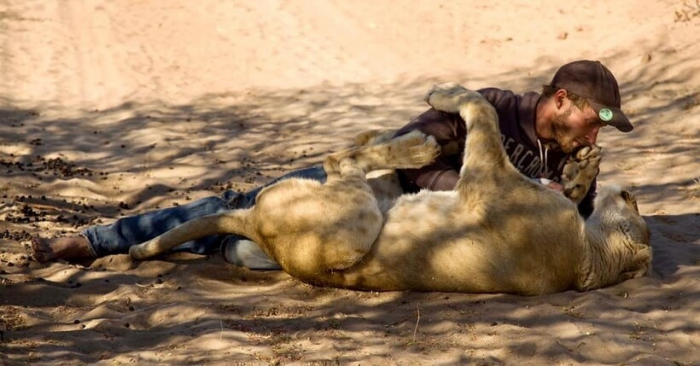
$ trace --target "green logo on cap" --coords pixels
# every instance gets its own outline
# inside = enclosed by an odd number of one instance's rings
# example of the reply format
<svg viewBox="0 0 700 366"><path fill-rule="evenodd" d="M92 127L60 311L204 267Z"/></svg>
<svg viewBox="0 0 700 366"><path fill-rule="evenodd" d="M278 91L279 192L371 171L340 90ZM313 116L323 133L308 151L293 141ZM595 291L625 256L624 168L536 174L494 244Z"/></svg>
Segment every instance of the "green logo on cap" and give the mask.
<svg viewBox="0 0 700 366"><path fill-rule="evenodd" d="M605 122L609 122L613 117L613 113L610 109L606 108L602 108L599 112L599 116L601 120Z"/></svg>

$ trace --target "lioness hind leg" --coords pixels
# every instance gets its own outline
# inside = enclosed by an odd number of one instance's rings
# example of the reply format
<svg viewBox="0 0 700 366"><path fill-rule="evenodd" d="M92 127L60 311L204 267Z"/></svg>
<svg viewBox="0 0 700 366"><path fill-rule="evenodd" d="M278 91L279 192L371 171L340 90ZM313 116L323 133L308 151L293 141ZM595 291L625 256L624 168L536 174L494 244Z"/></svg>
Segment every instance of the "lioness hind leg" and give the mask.
<svg viewBox="0 0 700 366"><path fill-rule="evenodd" d="M378 202L366 177L367 172L382 169L409 168L417 168L429 163L439 154L440 148L434 138L416 131L380 144L353 148L330 155L325 159L324 168L328 175L327 181L324 185L321 200L326 208L334 207L325 213L326 217L338 217L343 219L329 224L327 228L327 235L321 235L322 239L313 243L306 251L319 253L309 265L285 267L286 263L281 263L285 270L295 267L298 275L326 270L343 270L353 265L369 251L380 232L383 224L383 215ZM298 251L290 252L288 256L294 256ZM295 263L305 263L301 259Z"/></svg>
<svg viewBox="0 0 700 366"><path fill-rule="evenodd" d="M598 174L601 157L601 148L595 145L591 146L586 146L580 149L569 157L566 164L563 169L562 178L562 183L564 186L564 195L577 204L581 202L586 195L593 181Z"/></svg>
<svg viewBox="0 0 700 366"><path fill-rule="evenodd" d="M250 219L250 209L241 209L215 214L205 216L192 220L186 222L174 228L159 236L139 245L132 246L129 250L129 254L133 259L142 260L164 253L177 246L188 241L212 235L231 234L239 234L255 240L258 236L255 232L250 230L251 226L247 224Z"/></svg>
<svg viewBox="0 0 700 366"><path fill-rule="evenodd" d="M419 131L414 131L405 135L390 140L381 144L357 147L329 155L324 162L324 168L330 180L343 176L360 176L364 177L367 172L383 169L402 169L419 168L432 162L440 153L440 148L433 136L428 136Z"/></svg>

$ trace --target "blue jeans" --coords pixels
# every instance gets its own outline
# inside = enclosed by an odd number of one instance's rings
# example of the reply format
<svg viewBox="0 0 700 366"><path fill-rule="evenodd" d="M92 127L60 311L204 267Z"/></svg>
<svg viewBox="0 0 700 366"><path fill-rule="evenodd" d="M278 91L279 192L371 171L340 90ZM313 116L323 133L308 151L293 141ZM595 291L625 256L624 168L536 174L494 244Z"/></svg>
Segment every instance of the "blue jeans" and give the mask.
<svg viewBox="0 0 700 366"><path fill-rule="evenodd" d="M149 212L143 214L122 218L109 225L92 226L83 231L82 235L88 239L91 250L95 256L100 257L108 255L128 253L130 247L152 239L185 222L203 216L223 212L234 209L248 208L253 206L259 192L265 187L282 180L294 177L312 179L322 182L326 182L326 172L319 166L295 171L276 179L265 185L245 193L226 191L219 197L209 197L192 202L188 204ZM269 261L277 268L276 263L270 261L259 248L253 243L240 236L230 235L226 236L210 236L187 242L173 249L179 251L187 251L199 254L208 254L221 250L223 241L228 249L223 255L228 261L251 268L272 269L266 264L257 263L257 259ZM250 258L246 257L247 252L254 253ZM236 248L237 243L244 249ZM263 258L257 258L262 252Z"/></svg>

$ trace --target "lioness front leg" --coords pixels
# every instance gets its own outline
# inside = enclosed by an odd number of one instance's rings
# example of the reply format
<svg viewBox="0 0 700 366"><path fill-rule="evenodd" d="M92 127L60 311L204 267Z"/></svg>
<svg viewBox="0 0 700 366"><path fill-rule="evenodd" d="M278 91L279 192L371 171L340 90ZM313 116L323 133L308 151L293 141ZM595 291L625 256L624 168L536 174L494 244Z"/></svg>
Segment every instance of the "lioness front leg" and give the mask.
<svg viewBox="0 0 700 366"><path fill-rule="evenodd" d="M462 170L460 174L460 182L465 180L465 174L469 174L472 179L492 179L497 175L507 170L508 174L512 173L512 168L500 140L500 132L498 124L498 116L493 106L478 92L469 90L455 83L445 83L433 87L425 97L426 102L437 110L450 113L459 113L466 124L467 133Z"/></svg>
<svg viewBox="0 0 700 366"><path fill-rule="evenodd" d="M395 129L374 129L372 130L364 131L356 135L355 140L355 146L359 147L361 146L374 145L386 142L392 139L396 131Z"/></svg>
<svg viewBox="0 0 700 366"><path fill-rule="evenodd" d="M363 178L367 172L383 169L413 169L422 167L432 162L440 154L440 147L433 136L428 136L419 131L413 131L405 135L394 138L383 143L357 147L329 155L324 162L324 168L329 180L350 175L360 174Z"/></svg>
<svg viewBox="0 0 700 366"><path fill-rule="evenodd" d="M601 148L595 145L591 146L586 146L580 149L570 156L563 170L562 177L562 183L564 186L564 195L577 204L581 202L586 195L593 181L599 172L599 167L601 159Z"/></svg>

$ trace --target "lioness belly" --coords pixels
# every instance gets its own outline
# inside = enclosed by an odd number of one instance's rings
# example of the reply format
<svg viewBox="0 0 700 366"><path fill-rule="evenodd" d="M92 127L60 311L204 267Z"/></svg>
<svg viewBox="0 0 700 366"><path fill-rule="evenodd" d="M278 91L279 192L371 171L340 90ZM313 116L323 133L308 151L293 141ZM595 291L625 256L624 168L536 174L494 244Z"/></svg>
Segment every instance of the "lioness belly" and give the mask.
<svg viewBox="0 0 700 366"><path fill-rule="evenodd" d="M564 290L570 286L572 276L558 271L551 272L552 264L548 255L540 255L551 246L546 237L542 248L526 247L503 236L476 213L464 211L455 192L432 193L428 195L403 196L389 212L383 229L371 250L358 264L341 273L335 274L333 281L337 285L354 289L384 291L403 290L459 292L501 292L527 294L547 293Z"/></svg>

